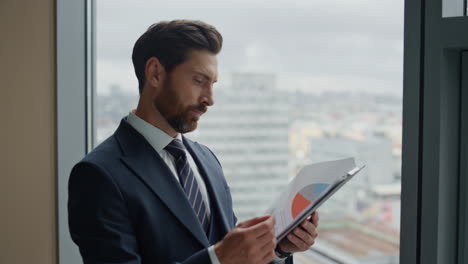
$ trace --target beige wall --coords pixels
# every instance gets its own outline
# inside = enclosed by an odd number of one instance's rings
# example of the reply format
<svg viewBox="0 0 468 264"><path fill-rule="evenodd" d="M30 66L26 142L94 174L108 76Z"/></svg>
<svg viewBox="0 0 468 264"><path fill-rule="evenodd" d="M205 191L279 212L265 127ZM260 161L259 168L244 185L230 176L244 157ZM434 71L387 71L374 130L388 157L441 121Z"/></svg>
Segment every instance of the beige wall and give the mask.
<svg viewBox="0 0 468 264"><path fill-rule="evenodd" d="M0 0L0 57L1 121L0 138L1 146L0 166L0 263L18 264L28 263L56 263L56 229L55 136L55 10L55 0Z"/></svg>

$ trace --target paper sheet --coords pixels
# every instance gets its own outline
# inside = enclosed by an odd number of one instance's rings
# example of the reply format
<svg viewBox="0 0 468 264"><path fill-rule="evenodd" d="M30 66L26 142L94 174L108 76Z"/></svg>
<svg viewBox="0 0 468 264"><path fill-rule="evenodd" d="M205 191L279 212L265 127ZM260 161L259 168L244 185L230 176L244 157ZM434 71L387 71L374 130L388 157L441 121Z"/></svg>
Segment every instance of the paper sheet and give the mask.
<svg viewBox="0 0 468 264"><path fill-rule="evenodd" d="M310 208L326 193L332 188L335 183L345 178L348 172L356 167L354 157L340 160L324 162L308 165L301 169L297 176L288 184L286 191L279 196L267 211L267 213L272 215L276 218L275 232L277 237L294 224L295 220L301 217L303 212Z"/></svg>

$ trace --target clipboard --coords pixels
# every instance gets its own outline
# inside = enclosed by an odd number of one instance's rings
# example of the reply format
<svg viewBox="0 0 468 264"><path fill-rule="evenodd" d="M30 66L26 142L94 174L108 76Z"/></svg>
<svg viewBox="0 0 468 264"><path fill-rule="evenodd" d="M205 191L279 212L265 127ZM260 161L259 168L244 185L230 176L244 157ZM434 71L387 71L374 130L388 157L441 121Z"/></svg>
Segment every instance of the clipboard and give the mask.
<svg viewBox="0 0 468 264"><path fill-rule="evenodd" d="M367 165L364 165L360 167L356 167L349 171L328 187L320 197L311 205L303 211L299 215L290 226L277 236L278 243L283 239L301 223L305 220L315 211L336 192Z"/></svg>

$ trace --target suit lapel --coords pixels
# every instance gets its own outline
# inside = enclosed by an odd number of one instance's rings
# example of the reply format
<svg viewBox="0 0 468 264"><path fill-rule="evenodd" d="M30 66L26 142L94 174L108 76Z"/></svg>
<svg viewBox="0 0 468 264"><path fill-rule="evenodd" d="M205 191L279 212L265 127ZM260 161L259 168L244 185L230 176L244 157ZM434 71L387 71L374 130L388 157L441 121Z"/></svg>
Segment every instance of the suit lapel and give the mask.
<svg viewBox="0 0 468 264"><path fill-rule="evenodd" d="M227 215L233 214L231 212L227 212L227 208L222 202L221 196L225 195L222 191L226 192L224 184L222 180L224 176L223 175L221 170L212 156L213 155L202 149L198 144L191 141L184 137L183 141L186 147L190 153L197 165L204 180L208 190L212 195L211 197L213 198L211 202L214 206L213 207L219 212L221 220L225 233L230 232L230 226L227 220Z"/></svg>
<svg viewBox="0 0 468 264"><path fill-rule="evenodd" d="M192 208L187 199L184 191L180 185L175 179L167 165L141 134L140 134L123 119L115 134L117 139L121 145L124 155L121 159L127 167L149 187L178 219L205 247L209 247L209 242Z"/></svg>

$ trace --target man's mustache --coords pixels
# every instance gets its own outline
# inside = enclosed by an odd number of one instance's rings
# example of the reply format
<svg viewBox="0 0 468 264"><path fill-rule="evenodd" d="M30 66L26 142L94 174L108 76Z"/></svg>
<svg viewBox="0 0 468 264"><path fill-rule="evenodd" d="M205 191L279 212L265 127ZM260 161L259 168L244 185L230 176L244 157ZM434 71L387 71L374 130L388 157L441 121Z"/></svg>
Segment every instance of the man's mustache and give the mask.
<svg viewBox="0 0 468 264"><path fill-rule="evenodd" d="M195 106L193 109L197 110L203 113L206 113L207 111L207 106L203 105L198 105L200 106Z"/></svg>

